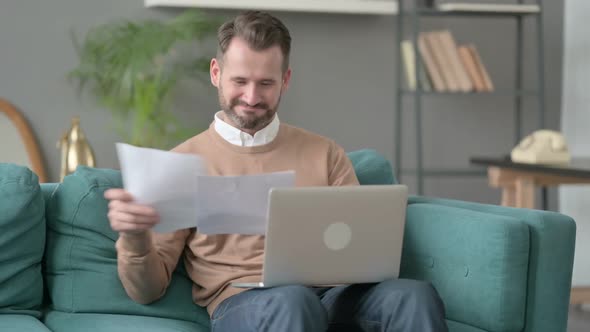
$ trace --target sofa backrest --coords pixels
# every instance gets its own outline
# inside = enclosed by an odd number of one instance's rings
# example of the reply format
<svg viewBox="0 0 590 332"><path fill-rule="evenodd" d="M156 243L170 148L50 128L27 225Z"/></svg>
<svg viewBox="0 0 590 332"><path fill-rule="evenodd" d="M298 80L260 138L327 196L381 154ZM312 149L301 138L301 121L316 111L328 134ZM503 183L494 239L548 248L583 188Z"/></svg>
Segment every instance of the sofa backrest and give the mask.
<svg viewBox="0 0 590 332"><path fill-rule="evenodd" d="M118 277L115 243L119 235L111 229L107 217L108 203L103 196L105 189L122 186L120 172L115 170L79 167L74 174L69 175L53 190L47 202L46 214L47 224L47 245L45 254L46 278L52 309L72 313L103 313L141 315L185 320L208 326L209 318L205 310L192 302L192 283L179 269L174 273L172 282L165 295L159 300L149 305L142 305L131 300L125 291Z"/></svg>
<svg viewBox="0 0 590 332"><path fill-rule="evenodd" d="M41 265L45 243L45 231L44 202L39 185L38 177L27 168L12 164L0 163L0 307L0 313L24 314L39 317L43 294L43 281L41 269Z"/></svg>
<svg viewBox="0 0 590 332"><path fill-rule="evenodd" d="M391 164L389 161L376 151L372 149L364 149L350 152L347 155L351 161L360 184L365 185L392 184L396 184L397 180L393 172Z"/></svg>

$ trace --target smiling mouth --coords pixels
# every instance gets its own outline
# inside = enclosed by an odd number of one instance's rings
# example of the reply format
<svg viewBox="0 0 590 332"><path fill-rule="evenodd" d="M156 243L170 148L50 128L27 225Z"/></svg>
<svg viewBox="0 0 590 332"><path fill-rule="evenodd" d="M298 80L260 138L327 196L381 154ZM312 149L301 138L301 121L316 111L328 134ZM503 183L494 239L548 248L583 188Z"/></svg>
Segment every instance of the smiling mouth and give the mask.
<svg viewBox="0 0 590 332"><path fill-rule="evenodd" d="M263 108L259 108L243 107L242 105L241 109L246 112L253 112L266 110Z"/></svg>

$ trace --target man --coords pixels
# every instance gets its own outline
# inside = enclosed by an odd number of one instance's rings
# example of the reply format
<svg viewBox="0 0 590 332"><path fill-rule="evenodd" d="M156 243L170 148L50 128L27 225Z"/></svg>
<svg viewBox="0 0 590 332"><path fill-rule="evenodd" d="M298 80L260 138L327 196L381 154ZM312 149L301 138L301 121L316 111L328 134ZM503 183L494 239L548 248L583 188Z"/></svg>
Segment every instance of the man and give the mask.
<svg viewBox="0 0 590 332"><path fill-rule="evenodd" d="M152 207L135 204L130 194L121 189L111 189L104 194L110 201L108 215L112 228L120 234L117 244L119 276L128 295L139 303L152 303L165 293L178 260L182 255L189 275L194 283L192 298L198 305L206 306L211 317L213 331L314 331L362 329L368 331L446 331L443 304L435 290L427 283L409 280L392 280L377 284L352 285L347 287L317 288L294 286L245 290L232 287L231 282L256 282L261 280L264 237L248 235L202 235L195 229L188 229L169 234L154 233L150 230L158 221L158 214ZM296 186L359 185L353 168L343 149L331 140L279 122L277 110L282 94L287 90L291 76L289 58L291 38L288 30L278 19L266 13L249 11L220 26L218 33L218 54L210 63L211 82L218 90L221 109L208 130L186 141L173 150L178 152L199 154L207 160L210 173L214 175L241 175L296 170Z"/></svg>

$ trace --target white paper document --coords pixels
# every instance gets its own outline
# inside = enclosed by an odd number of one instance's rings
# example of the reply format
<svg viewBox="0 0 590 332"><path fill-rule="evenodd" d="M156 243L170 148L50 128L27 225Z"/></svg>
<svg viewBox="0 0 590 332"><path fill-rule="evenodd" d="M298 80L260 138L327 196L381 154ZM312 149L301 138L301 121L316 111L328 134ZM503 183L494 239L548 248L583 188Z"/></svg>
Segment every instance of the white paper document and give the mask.
<svg viewBox="0 0 590 332"><path fill-rule="evenodd" d="M137 203L149 205L155 208L160 216L160 222L153 229L158 232L171 232L179 229L195 227L197 218L196 199L198 175L207 175L206 164L202 158L196 155L171 152L154 149L137 147L127 144L117 143L116 146L125 190L131 193Z"/></svg>
<svg viewBox="0 0 590 332"><path fill-rule="evenodd" d="M266 224L269 190L274 187L293 187L295 183L295 171L289 171L256 175L234 176L208 176L206 162L200 156L146 148L141 148L117 142L116 146L121 169L124 187L134 198L136 202L154 207L160 216L160 222L155 226L154 231L161 232L171 232L179 229L197 227L201 234L265 234Z"/></svg>
<svg viewBox="0 0 590 332"><path fill-rule="evenodd" d="M274 187L293 187L295 180L295 171L283 172L258 175L236 176L201 176L198 181L199 189L197 193L197 226L200 233L205 234L222 234L226 233L241 234L265 234L267 218L268 196L270 189Z"/></svg>

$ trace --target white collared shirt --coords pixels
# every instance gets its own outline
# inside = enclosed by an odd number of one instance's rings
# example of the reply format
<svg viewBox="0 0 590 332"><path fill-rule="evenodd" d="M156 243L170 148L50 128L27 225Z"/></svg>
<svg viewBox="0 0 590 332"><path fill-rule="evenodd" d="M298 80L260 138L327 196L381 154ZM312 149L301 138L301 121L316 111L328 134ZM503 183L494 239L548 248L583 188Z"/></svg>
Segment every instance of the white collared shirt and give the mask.
<svg viewBox="0 0 590 332"><path fill-rule="evenodd" d="M215 115L214 127L217 133L227 141L232 144L244 147L249 147L263 145L271 142L278 134L280 122L277 113L271 122L264 128L256 132L253 136L236 128L222 120L219 114L223 114L223 111L219 111Z"/></svg>

